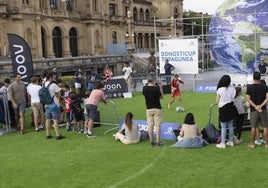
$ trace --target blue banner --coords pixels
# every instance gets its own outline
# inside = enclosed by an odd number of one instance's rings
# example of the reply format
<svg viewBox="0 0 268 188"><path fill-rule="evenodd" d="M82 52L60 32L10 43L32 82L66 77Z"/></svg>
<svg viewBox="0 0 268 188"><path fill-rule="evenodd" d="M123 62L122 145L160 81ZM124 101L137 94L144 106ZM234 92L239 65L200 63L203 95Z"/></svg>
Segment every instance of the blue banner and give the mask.
<svg viewBox="0 0 268 188"><path fill-rule="evenodd" d="M166 140L176 140L176 137L174 133L174 130L178 130L180 126L180 124L168 122L163 122L161 125L161 139ZM132 120L134 121L138 124L139 128L139 130L143 130L148 131L148 124L146 120ZM120 130L122 126L123 125L125 120L123 119L122 119L119 124L119 125L118 129ZM155 134L154 132L154 136L155 138Z"/></svg>
<svg viewBox="0 0 268 188"><path fill-rule="evenodd" d="M195 87L195 92L206 93L215 93L217 89L217 85L213 84L197 84Z"/></svg>

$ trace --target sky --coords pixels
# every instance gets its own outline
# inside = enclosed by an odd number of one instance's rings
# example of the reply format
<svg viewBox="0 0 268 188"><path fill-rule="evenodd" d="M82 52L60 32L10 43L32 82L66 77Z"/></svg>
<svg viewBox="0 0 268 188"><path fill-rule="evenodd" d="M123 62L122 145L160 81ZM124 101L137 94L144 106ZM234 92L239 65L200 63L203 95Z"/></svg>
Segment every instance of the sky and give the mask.
<svg viewBox="0 0 268 188"><path fill-rule="evenodd" d="M183 0L183 9L186 10L191 10L197 12L201 12L210 14L214 14L214 13L218 6L224 2L226 0Z"/></svg>

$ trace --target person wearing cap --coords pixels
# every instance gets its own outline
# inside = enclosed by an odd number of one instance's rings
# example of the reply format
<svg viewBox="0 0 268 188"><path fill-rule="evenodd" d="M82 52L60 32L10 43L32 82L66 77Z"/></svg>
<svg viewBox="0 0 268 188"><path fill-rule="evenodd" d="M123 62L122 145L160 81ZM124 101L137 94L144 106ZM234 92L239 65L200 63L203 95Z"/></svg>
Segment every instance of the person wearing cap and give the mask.
<svg viewBox="0 0 268 188"><path fill-rule="evenodd" d="M260 64L258 66L259 71L262 77L263 76L265 75L266 76L268 72L268 67L267 63L264 62L264 58L261 58Z"/></svg>

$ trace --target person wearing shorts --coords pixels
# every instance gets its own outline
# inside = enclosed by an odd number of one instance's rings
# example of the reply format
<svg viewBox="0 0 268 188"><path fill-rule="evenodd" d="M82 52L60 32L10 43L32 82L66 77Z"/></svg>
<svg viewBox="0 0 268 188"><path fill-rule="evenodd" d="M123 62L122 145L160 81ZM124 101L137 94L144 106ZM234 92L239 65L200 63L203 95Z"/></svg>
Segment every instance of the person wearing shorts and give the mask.
<svg viewBox="0 0 268 188"><path fill-rule="evenodd" d="M44 84L46 88L48 86L50 82L53 82L49 87L50 96L53 98L53 103L48 105L45 105L45 111L46 125L46 129L47 139L51 139L52 137L51 133L50 132L50 126L51 120L53 121L54 129L56 134L56 138L57 140L64 139L65 137L61 135L59 129L59 125L58 121L60 117L60 110L58 101L58 97L60 94L61 88L55 83L56 75L55 73L51 72L49 72L46 77L46 81L47 80Z"/></svg>
<svg viewBox="0 0 268 188"><path fill-rule="evenodd" d="M147 119L148 127L149 138L151 146L157 145L158 146L162 146L163 144L160 140L161 129L162 117L162 109L160 101L163 97L163 92L161 84L157 86L153 78L149 78L148 80L148 84L147 85L143 87L143 91L142 92L145 98L146 106L146 115ZM155 126L156 138L156 142L154 142L153 137L153 132Z"/></svg>
<svg viewBox="0 0 268 188"><path fill-rule="evenodd" d="M173 80L171 82L171 99L169 103L168 104L168 108L169 110L171 106L174 101L176 96L177 96L180 106L181 104L182 110L182 111L186 111L185 110L181 96L180 89L179 90L179 85L180 83L184 84L184 82L180 79L179 78L178 74L175 74Z"/></svg>
<svg viewBox="0 0 268 188"><path fill-rule="evenodd" d="M78 68L78 69L75 73L75 86L76 94L80 94L81 89L82 85L83 73L81 69L82 68Z"/></svg>
<svg viewBox="0 0 268 188"><path fill-rule="evenodd" d="M251 130L250 143L248 146L249 148L253 148L255 147L254 142L256 134L256 130L259 124L259 123L263 126L264 132L265 144L265 148L268 149L268 122L266 105L268 101L268 91L267 86L260 83L260 81L261 77L260 72L255 71L253 74L253 84L249 85L246 92L246 98L248 102L250 105L250 116Z"/></svg>
<svg viewBox="0 0 268 188"><path fill-rule="evenodd" d="M86 106L88 117L87 130L87 134L86 134L88 138L91 138L96 136L97 135L93 135L92 128L93 130L93 125L94 121L97 117L97 103L98 105L99 101L103 101L106 105L107 103L103 90L104 85L102 83L98 83L96 87L96 89L92 90L92 91L86 102Z"/></svg>
<svg viewBox="0 0 268 188"><path fill-rule="evenodd" d="M20 133L23 134L24 134L25 115L25 111L27 103L27 98L26 100L27 95L26 88L25 84L21 81L21 76L20 74L16 74L15 77L15 81L10 85L8 89L9 99L11 100L15 115L15 118L18 125L20 125Z"/></svg>

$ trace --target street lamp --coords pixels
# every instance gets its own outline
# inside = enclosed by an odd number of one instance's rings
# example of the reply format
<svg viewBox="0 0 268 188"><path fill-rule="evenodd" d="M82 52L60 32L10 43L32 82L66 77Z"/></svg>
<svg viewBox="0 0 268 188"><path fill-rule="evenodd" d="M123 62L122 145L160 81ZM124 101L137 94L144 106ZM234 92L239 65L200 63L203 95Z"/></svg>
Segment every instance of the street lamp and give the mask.
<svg viewBox="0 0 268 188"><path fill-rule="evenodd" d="M127 16L128 32L128 44L127 48L128 54L132 55L130 54L132 54L133 46L133 37L134 35L132 33L131 22L132 24L131 19L131 11L129 10L128 9Z"/></svg>

